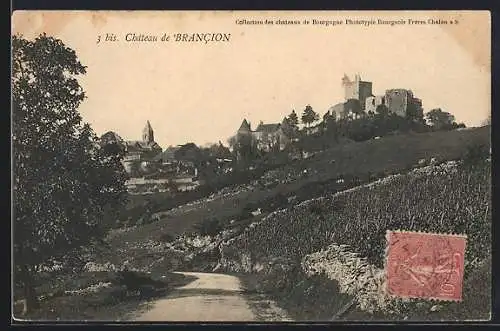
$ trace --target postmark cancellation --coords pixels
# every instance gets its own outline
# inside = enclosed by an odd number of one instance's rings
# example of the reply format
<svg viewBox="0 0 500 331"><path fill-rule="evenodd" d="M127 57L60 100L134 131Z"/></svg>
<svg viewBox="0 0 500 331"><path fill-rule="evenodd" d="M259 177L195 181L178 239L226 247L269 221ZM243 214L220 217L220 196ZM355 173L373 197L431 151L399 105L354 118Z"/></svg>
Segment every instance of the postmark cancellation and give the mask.
<svg viewBox="0 0 500 331"><path fill-rule="evenodd" d="M394 297L427 299L449 301L462 301L462 292L464 268L464 257L467 237L463 235L397 231L387 231L386 237L387 241L386 262L386 288L387 294Z"/></svg>

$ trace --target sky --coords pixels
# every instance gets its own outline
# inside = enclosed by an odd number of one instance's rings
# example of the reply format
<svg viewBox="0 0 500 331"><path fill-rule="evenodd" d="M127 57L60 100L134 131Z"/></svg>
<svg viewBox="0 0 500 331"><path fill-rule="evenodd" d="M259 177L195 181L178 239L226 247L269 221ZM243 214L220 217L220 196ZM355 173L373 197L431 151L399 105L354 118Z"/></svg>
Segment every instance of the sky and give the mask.
<svg viewBox="0 0 500 331"><path fill-rule="evenodd" d="M87 74L79 79L88 97L79 108L84 120L90 124L98 135L112 130L127 140L140 140L144 124L149 120L155 132L155 140L163 147L191 142L201 145L222 141L225 145L228 138L235 133L244 118L251 122L253 128L261 121L268 123L279 122L294 109L299 114L309 103L317 113L323 114L333 105L345 100L341 80L344 73L353 77L358 72L363 80L373 82L373 94L378 95L391 88L408 88L423 101L424 112L438 107L455 115L457 121L470 126L479 126L491 113L490 34L489 12L439 12L210 12L30 12L16 11L13 17L12 31L30 39L43 32L60 39L69 47L75 50L80 60L87 68ZM236 24L237 19L256 20L270 19L309 20L383 19L388 20L428 19L437 17L460 22L455 25L348 25L327 26L315 24L302 25L248 25ZM180 33L213 33L231 33L230 41L214 43L128 42L124 40L127 33L158 35ZM118 42L97 42L98 35L117 34Z"/></svg>

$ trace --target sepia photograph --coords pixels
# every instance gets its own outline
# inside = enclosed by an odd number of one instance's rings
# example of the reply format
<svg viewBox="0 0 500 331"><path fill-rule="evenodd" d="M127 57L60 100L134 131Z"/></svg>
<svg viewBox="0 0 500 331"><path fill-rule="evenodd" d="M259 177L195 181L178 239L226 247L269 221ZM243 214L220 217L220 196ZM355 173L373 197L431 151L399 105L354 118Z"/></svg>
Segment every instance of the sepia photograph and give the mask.
<svg viewBox="0 0 500 331"><path fill-rule="evenodd" d="M11 31L12 263L11 301L13 321L67 322L72 321L128 322L385 322L490 321L492 308L491 17L486 11L32 11L13 11Z"/></svg>

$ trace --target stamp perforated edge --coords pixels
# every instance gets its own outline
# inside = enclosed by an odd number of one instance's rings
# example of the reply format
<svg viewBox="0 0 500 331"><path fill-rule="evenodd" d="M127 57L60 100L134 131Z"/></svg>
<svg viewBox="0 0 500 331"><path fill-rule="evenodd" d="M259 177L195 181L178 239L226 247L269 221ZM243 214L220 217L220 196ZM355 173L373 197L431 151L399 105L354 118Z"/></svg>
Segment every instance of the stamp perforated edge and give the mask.
<svg viewBox="0 0 500 331"><path fill-rule="evenodd" d="M389 247L390 237L391 233L405 233L414 234L431 235L449 237L461 238L465 240L465 249L467 246L467 238L468 238L466 234L444 233L430 232L418 231L396 230L386 230L386 243L384 261L384 284L383 286L385 295L392 300L407 300L412 299L428 301L433 302L463 302L463 297L457 299L441 297L437 298L431 297L407 296L403 296L390 294L388 290L387 273L387 269L389 253Z"/></svg>

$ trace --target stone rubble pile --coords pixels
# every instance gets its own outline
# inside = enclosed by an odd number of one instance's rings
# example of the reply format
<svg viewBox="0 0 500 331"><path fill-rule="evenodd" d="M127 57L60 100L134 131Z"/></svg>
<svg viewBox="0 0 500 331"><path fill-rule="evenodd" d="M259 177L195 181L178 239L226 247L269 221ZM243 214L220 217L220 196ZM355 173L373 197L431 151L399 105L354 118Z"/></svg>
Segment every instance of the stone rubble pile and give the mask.
<svg viewBox="0 0 500 331"><path fill-rule="evenodd" d="M99 283L91 285L89 287L82 289L65 291L65 294L72 295L86 295L99 292L100 291L105 288L108 288L112 286L112 282L99 282Z"/></svg>

